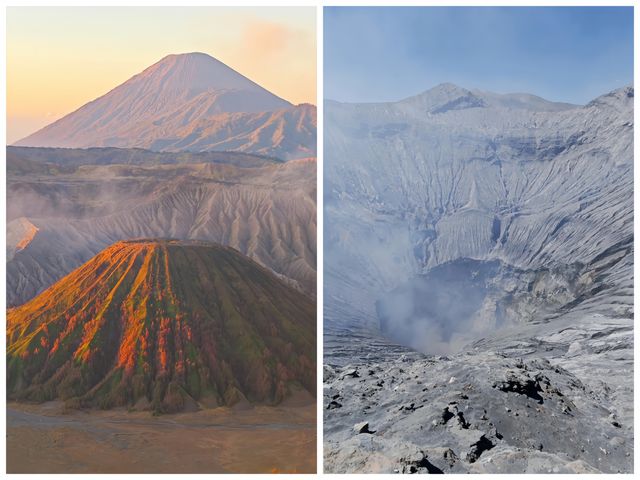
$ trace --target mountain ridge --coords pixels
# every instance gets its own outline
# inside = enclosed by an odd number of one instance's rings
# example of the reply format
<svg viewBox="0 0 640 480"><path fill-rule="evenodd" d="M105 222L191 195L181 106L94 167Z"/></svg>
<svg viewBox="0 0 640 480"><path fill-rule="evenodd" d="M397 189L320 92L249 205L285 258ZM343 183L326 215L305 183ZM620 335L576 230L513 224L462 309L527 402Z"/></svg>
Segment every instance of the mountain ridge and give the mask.
<svg viewBox="0 0 640 480"><path fill-rule="evenodd" d="M324 102L328 104L345 105L359 105L363 106L372 105L388 105L402 103L409 103L427 97L447 95L453 99L470 95L476 96L479 99L490 99L497 103L492 104L484 106L500 106L500 100L506 100L506 104L512 101L512 108L527 108L527 101L547 107L551 111L567 110L581 108L618 92L622 92L633 91L633 85L625 85L614 89L597 97L583 105L560 101L549 100L541 96L525 92L512 92L500 93L482 89L474 88L466 88L450 82L443 82L425 90L409 96L393 100L385 101L367 101L363 102L345 101L341 101L333 99L325 99Z"/></svg>
<svg viewBox="0 0 640 480"><path fill-rule="evenodd" d="M17 151L10 147L7 154L8 180L8 219L7 296L9 306L22 304L114 242L137 237L167 237L204 240L233 246L309 294L315 293L316 256L316 162L312 159L282 163L235 153L176 154L121 150L75 150L53 151L27 148ZM22 217L40 230L24 249L16 251L17 244L26 237ZM60 163L46 163L47 158Z"/></svg>

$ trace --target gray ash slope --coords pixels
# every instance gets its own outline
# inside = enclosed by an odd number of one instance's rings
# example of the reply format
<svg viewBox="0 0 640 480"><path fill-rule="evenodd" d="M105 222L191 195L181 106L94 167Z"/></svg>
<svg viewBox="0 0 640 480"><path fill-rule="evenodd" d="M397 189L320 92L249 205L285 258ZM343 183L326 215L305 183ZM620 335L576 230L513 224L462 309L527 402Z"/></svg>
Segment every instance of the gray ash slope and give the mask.
<svg viewBox="0 0 640 480"><path fill-rule="evenodd" d="M310 295L316 295L316 162L314 158L282 162L247 154L218 152L196 153L162 153L125 149L49 149L8 147L7 153L7 303L11 307L23 304L115 242L137 238L170 238L213 242L231 246L268 268L292 286Z"/></svg>
<svg viewBox="0 0 640 480"><path fill-rule="evenodd" d="M325 103L325 276L325 469L331 472L373 471L474 472L633 471L633 87L624 87L582 106L554 103L526 94L498 95L445 84L401 102L378 104ZM364 421L372 433L357 433Z"/></svg>

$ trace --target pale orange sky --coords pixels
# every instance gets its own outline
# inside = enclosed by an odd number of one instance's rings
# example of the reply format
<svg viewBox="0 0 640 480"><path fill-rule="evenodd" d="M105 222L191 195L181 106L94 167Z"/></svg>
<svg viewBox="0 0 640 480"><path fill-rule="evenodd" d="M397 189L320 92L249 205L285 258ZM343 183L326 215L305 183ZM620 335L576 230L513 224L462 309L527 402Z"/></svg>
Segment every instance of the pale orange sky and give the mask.
<svg viewBox="0 0 640 480"><path fill-rule="evenodd" d="M7 12L7 144L16 141L102 95L168 54L201 51L213 56L277 95L295 104L306 102L316 104L316 36L315 7L8 7Z"/></svg>

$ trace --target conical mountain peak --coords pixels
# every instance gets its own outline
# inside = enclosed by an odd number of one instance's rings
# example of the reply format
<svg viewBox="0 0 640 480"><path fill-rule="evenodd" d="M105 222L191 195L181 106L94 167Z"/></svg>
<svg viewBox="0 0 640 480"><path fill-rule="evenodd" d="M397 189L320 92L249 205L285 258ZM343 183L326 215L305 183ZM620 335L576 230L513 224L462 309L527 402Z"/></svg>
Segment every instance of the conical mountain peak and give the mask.
<svg viewBox="0 0 640 480"><path fill-rule="evenodd" d="M106 249L27 303L9 311L7 321L9 397L37 401L62 399L76 406L131 406L142 403L157 412L179 411L195 402L205 405L232 405L238 402L274 404L302 388L315 395L315 307L312 299L288 286L269 271L232 248L203 242L150 239L118 242Z"/></svg>
<svg viewBox="0 0 640 480"><path fill-rule="evenodd" d="M159 91L166 90L181 90L194 92L232 90L246 90L260 92L269 95L273 95L257 84L217 59L207 54L198 52L179 54L170 54L132 78L128 83L149 82L151 86ZM290 103L280 99L283 107Z"/></svg>
<svg viewBox="0 0 640 480"><path fill-rule="evenodd" d="M315 110L312 118L307 115L305 107L296 107L208 54L194 52L168 55L102 96L18 142L15 146L80 148L97 147L141 148L157 151L193 151L230 150L274 156L285 159L299 158L315 154ZM275 135L255 134L276 131Z"/></svg>

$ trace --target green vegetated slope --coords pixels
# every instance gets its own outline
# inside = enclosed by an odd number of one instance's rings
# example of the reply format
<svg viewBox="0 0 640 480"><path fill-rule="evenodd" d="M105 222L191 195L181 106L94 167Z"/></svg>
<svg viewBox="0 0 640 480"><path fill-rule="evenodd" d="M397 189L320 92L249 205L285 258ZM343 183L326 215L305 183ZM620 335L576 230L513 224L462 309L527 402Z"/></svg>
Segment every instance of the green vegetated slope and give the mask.
<svg viewBox="0 0 640 480"><path fill-rule="evenodd" d="M276 404L293 392L303 389L315 395L316 375L316 309L314 300L285 284L267 270L232 248L207 243L164 240L134 240L115 243L24 305L9 310L7 330L7 370L9 398L37 402L62 398L69 406L109 408L119 406L135 406L161 412L178 411L198 403L205 406L231 405L241 402Z"/></svg>

